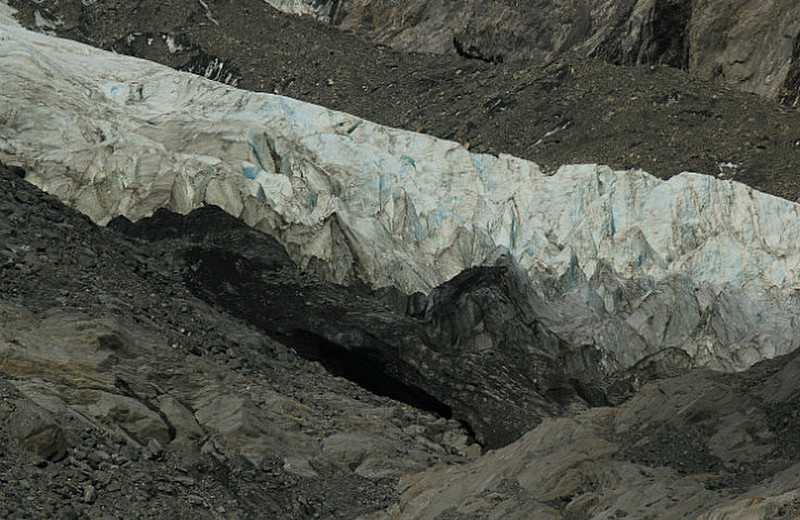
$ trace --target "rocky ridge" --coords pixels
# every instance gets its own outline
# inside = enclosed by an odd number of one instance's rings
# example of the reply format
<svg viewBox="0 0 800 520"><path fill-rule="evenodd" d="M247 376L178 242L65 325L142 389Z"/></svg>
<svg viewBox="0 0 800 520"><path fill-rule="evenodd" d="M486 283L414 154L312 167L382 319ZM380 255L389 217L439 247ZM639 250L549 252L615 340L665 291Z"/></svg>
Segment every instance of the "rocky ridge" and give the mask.
<svg viewBox="0 0 800 520"><path fill-rule="evenodd" d="M787 431L777 424L789 424L777 411L784 410L783 391L796 396L796 384L787 382L797 371L795 354L782 361L783 366L769 365L731 378L703 371L650 384L624 404L614 408L596 408L572 418L549 419L516 442L463 466L431 469L402 480L400 501L384 512L366 516L371 519L388 518L615 518L790 519L800 515L796 461L792 458L780 460Z"/></svg>

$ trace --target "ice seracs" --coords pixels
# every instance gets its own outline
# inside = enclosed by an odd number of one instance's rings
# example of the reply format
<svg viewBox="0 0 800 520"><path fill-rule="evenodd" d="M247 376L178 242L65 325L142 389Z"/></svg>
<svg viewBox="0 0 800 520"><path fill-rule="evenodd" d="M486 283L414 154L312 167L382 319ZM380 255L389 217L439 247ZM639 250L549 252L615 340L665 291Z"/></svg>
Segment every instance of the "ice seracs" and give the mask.
<svg viewBox="0 0 800 520"><path fill-rule="evenodd" d="M573 336L617 352L626 365L666 346L684 349L699 364L734 370L794 348L793 340L766 331L763 324L783 323L789 333L795 330L800 252L800 218L797 205L737 183L686 172L664 182L642 171L617 171L598 165L564 165L553 175L545 175L535 163L508 156L474 155L458 144L421 134L388 128L349 115L279 96L244 91L148 62L23 30L3 17L0 37L0 158L27 166L30 180L103 224L118 214L137 220L163 206L181 212L212 203L279 238L298 263L321 270L334 281L349 282L358 277L375 287L394 285L407 292L427 291L505 248L535 282L544 275L563 289L558 298L567 298L580 284L584 310L602 301L602 323L624 323L637 349L619 343L619 326L573 331ZM748 325L721 323L726 312ZM631 294L620 296L618 284L631 284ZM552 311L554 327L566 315Z"/></svg>

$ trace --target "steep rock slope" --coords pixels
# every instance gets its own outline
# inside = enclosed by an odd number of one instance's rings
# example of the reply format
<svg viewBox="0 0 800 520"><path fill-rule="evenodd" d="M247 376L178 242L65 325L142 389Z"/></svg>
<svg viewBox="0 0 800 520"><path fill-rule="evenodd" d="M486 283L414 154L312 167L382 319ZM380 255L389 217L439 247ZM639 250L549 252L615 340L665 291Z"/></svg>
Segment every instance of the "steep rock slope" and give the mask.
<svg viewBox="0 0 800 520"><path fill-rule="evenodd" d="M630 0L611 2L603 0L577 1L522 1L488 0L454 1L450 0L399 2L388 0L352 0L316 2L314 6L296 0L292 2L270 2L275 8L297 13L302 5L319 17L343 29L361 32L374 41L415 52L453 53L488 61L523 60L552 61L567 53L577 52L622 64L664 64L684 69L703 78L721 80L738 89L796 105L800 94L798 52L800 37L800 7L790 0L748 1Z"/></svg>
<svg viewBox="0 0 800 520"><path fill-rule="evenodd" d="M301 267L315 270L331 281L351 283L359 279L374 287L394 286L405 292L425 291L506 251L527 277L548 279L541 287L556 286L563 305L576 305L585 320L565 323L565 312L549 305L542 317L574 346L588 345L613 358L609 368L628 367L667 348L680 348L698 365L736 370L795 348L798 206L737 183L686 173L665 182L638 171L620 172L591 165L562 167L554 176L543 175L536 164L511 157L473 154L457 144L414 133L390 129L350 116L282 97L246 92L149 63L53 39L6 25L2 30L0 66L5 125L1 134L4 153L30 165L29 179L102 223L119 214L136 220L164 207L183 213L204 204L215 204L277 238Z"/></svg>

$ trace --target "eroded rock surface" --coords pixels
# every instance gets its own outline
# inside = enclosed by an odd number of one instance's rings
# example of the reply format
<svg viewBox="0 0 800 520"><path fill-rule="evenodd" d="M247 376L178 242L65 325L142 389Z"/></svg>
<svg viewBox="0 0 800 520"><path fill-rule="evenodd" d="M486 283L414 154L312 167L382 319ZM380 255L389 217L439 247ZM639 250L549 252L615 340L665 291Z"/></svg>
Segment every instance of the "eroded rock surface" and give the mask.
<svg viewBox="0 0 800 520"><path fill-rule="evenodd" d="M537 311L529 305L528 281L519 270L502 259L496 267L477 268L435 290L428 299L421 295L406 296L395 290L372 291L364 287L349 287L333 284L310 273L301 271L276 241L215 208L202 208L185 217L164 211L135 225L120 218L109 225L130 235L152 241L155 250L172 259L176 271L183 273L185 283L196 295L257 326L306 357L319 361L335 374L349 378L370 390L461 421L471 429L480 443L488 447L504 446L544 419L629 396L632 376L613 373L621 369L612 359L601 368L602 353L592 348L574 348L537 320Z"/></svg>

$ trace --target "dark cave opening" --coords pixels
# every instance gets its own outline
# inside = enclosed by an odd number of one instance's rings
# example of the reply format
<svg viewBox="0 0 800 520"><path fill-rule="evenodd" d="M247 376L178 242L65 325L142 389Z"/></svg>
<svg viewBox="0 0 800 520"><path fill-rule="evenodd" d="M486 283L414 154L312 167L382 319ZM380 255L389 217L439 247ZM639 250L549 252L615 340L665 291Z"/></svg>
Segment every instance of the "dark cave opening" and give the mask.
<svg viewBox="0 0 800 520"><path fill-rule="evenodd" d="M377 349L361 348L353 350L332 342L311 332L300 330L294 330L278 339L293 347L297 354L307 360L319 362L333 375L345 378L374 394L387 397L436 414L446 419L452 418L452 409L447 405L416 386L407 383L391 374L387 366L386 354Z"/></svg>

